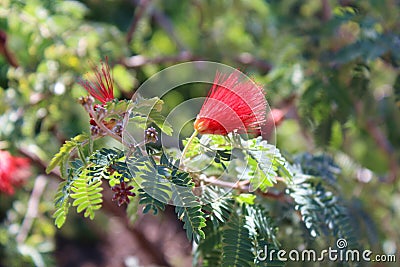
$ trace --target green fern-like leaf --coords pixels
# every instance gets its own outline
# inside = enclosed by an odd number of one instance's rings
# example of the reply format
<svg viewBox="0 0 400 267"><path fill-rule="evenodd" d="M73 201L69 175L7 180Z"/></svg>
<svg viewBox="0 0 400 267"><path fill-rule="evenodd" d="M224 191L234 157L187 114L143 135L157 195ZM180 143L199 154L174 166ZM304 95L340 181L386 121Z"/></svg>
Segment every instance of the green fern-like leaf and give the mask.
<svg viewBox="0 0 400 267"><path fill-rule="evenodd" d="M67 215L69 210L70 204L68 197L69 191L69 181L65 181L61 183L60 184L55 197L56 202L55 203L56 210L53 215L53 218L55 218L55 223L58 228L61 228L64 223L65 223Z"/></svg>
<svg viewBox="0 0 400 267"><path fill-rule="evenodd" d="M53 215L53 218L55 218L55 225L58 227L56 228L61 228L64 224L66 220L70 205L70 202L68 201L64 201L61 206L57 209Z"/></svg>
<svg viewBox="0 0 400 267"><path fill-rule="evenodd" d="M132 154L126 161L126 166L129 171L129 174L134 176L135 182L140 189L138 190L139 198L140 199L138 204L144 205L143 212L147 213L152 210L154 215L165 209L165 204L170 201L171 192L168 180L167 180L159 173L152 157L144 156L138 148Z"/></svg>
<svg viewBox="0 0 400 267"><path fill-rule="evenodd" d="M72 184L71 190L75 192L71 194L71 198L75 199L72 205L77 207L77 213L84 211L84 217L90 217L90 219L94 219L95 211L101 208L102 200L102 196L101 191L104 189L101 187L102 181L100 180L94 182L90 182L90 176L87 176L87 171L83 171L80 175Z"/></svg>
<svg viewBox="0 0 400 267"><path fill-rule="evenodd" d="M253 218L249 216L242 212L241 214L233 213L230 219L225 226L223 230L222 235L223 247L222 245L223 259L222 266L233 266L248 267L254 266L256 246L256 226Z"/></svg>
<svg viewBox="0 0 400 267"><path fill-rule="evenodd" d="M63 170L65 169L65 162L68 160L70 152L79 145L80 145L90 137L86 134L81 134L76 136L70 140L65 142L63 146L61 147L59 151L52 159L48 165L46 169L46 173L50 173L56 166L61 166L59 167ZM63 171L61 172L64 173Z"/></svg>
<svg viewBox="0 0 400 267"><path fill-rule="evenodd" d="M201 208L192 192L183 191L182 189L178 190L174 190L172 198L174 202L184 206L176 206L175 211L178 217L184 224L183 228L186 230L186 235L191 242L192 238L196 243L199 243L200 238L205 238L205 233L200 229L206 226L205 221L204 214Z"/></svg>
<svg viewBox="0 0 400 267"><path fill-rule="evenodd" d="M152 210L154 215L155 215L159 212L157 211L161 211L165 210L165 203L162 202L157 199L153 198L150 194L146 193L143 189L140 189L139 192L140 199L139 204L145 205L145 207L143 209L143 213L147 213L151 210Z"/></svg>
<svg viewBox="0 0 400 267"><path fill-rule="evenodd" d="M124 152L116 148L110 149L104 148L93 153L89 160L91 164L87 168L88 170L87 175L91 177L89 182L93 182L101 180L102 178L110 180L110 185L114 185L123 177L124 179L131 180L131 176L127 165L125 162L125 157Z"/></svg>
<svg viewBox="0 0 400 267"><path fill-rule="evenodd" d="M204 230L207 234L207 238L201 240L196 250L194 255L194 259L195 263L199 261L199 257L202 257L202 266L205 267L221 266L222 260L222 238L221 229L216 227L209 220Z"/></svg>
<svg viewBox="0 0 400 267"><path fill-rule="evenodd" d="M294 183L290 185L287 191L289 195L293 198L296 204L295 208L300 212L305 226L308 230L311 236L315 237L323 235L330 235L339 238L344 238L348 241L349 247L358 247L357 237L356 239L355 231L350 222L348 210L345 207L342 200L331 191L327 189L327 186L323 184L324 179L300 173L302 172L299 169L295 176Z"/></svg>
<svg viewBox="0 0 400 267"><path fill-rule="evenodd" d="M56 193L55 198L55 206L56 210L54 214L53 213L53 218L55 218L55 225L60 229L65 222L67 217L70 205L69 196L70 198L71 185L76 178L77 178L76 173L83 167L83 163L79 160L76 160L70 163L75 169L69 169L68 177L66 181L61 182Z"/></svg>
<svg viewBox="0 0 400 267"><path fill-rule="evenodd" d="M186 234L189 240L194 240L198 244L201 238L205 239L205 234L201 228L206 227L205 221L202 210L201 211L201 206L183 207L176 206L175 211L177 215L184 223L184 229L186 230ZM176 197L182 197L181 195Z"/></svg>
<svg viewBox="0 0 400 267"><path fill-rule="evenodd" d="M141 188L139 191L140 199L139 204L145 205L143 212L146 213L153 209L153 214L157 214L159 210L165 210L165 204L169 203L171 195L171 191L169 183L164 177L160 175L154 167L147 164L148 169L143 170L142 174L140 175L141 181L138 181L139 185Z"/></svg>
<svg viewBox="0 0 400 267"><path fill-rule="evenodd" d="M246 213L251 217L255 219L254 220L257 232L257 241L264 240L269 243L271 243L276 247L278 247L279 243L276 236L277 228L273 222L271 217L270 216L264 209L261 205L255 205L253 206L247 205Z"/></svg>
<svg viewBox="0 0 400 267"><path fill-rule="evenodd" d="M257 232L255 245L257 256L255 260L256 266L284 266L284 262L279 261L276 254L269 255L268 251L273 251L271 250L279 251L279 243L276 236L277 229L271 218L261 205L255 204L257 205L244 205L244 213L248 216L254 220L255 228ZM267 252L268 255L260 255L260 249L263 253ZM268 256L264 259L262 259L262 256Z"/></svg>
<svg viewBox="0 0 400 267"><path fill-rule="evenodd" d="M192 189L194 184L191 179L188 173L175 173L175 174L172 178L173 185L172 186L172 200L175 206L176 204L175 211L179 219L184 222L184 227L183 227L186 231L187 236L189 240L193 240L198 244L201 238L205 238L205 233L200 229L206 226L205 221L204 214L198 201L197 197L193 194Z"/></svg>
<svg viewBox="0 0 400 267"><path fill-rule="evenodd" d="M225 192L224 189L213 186L208 186L204 188L203 197L207 204L203 206L203 210L208 214L211 222L217 227L224 224L228 220L231 215L233 208L235 202L230 193Z"/></svg>
<svg viewBox="0 0 400 267"><path fill-rule="evenodd" d="M168 135L172 135L173 129L171 125L165 120L165 117L161 114L162 106L164 102L160 98L156 97L149 99L144 99L138 96L133 107L132 112L134 119L139 122L138 118L142 117L148 122L152 122L156 124L164 133Z"/></svg>
<svg viewBox="0 0 400 267"><path fill-rule="evenodd" d="M264 192L268 190L268 188L273 186L276 182L276 178L280 172L288 183L292 180L292 175L290 171L287 167L288 163L286 161L282 156L279 151L276 147L268 143L260 138L256 138L247 141L244 145L248 154L247 160L249 171L249 179L252 186L253 190L258 189Z"/></svg>

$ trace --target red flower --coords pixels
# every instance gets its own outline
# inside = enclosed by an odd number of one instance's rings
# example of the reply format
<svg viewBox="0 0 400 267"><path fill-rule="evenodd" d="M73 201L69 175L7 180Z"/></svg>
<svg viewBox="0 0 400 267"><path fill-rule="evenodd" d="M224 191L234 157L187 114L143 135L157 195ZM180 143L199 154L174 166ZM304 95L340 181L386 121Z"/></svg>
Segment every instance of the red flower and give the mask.
<svg viewBox="0 0 400 267"><path fill-rule="evenodd" d="M103 104L114 99L113 88L113 80L107 60L101 63L101 70L97 67L93 67L94 75L95 76L88 80L81 80L77 82L87 90L89 94L98 100Z"/></svg>
<svg viewBox="0 0 400 267"><path fill-rule="evenodd" d="M125 203L129 204L130 203L129 196L133 197L137 195L136 194L130 191L134 189L134 187L130 185L128 187L127 184L125 182L121 182L121 183L116 185L111 188L114 193L112 200L113 201L117 201L118 205L119 206L120 206Z"/></svg>
<svg viewBox="0 0 400 267"><path fill-rule="evenodd" d="M227 77L217 72L213 85L200 111L194 124L194 128L201 134L214 134L225 135L231 132L236 131L240 133L260 134L261 128L266 121L266 113L267 105L262 88L253 83L251 80L242 80L240 71L235 71Z"/></svg>
<svg viewBox="0 0 400 267"><path fill-rule="evenodd" d="M30 167L29 160L25 158L17 157L12 156L8 151L4 151L0 150L0 193L3 192L9 195L14 194L14 186L19 186L23 184L27 180L30 175Z"/></svg>

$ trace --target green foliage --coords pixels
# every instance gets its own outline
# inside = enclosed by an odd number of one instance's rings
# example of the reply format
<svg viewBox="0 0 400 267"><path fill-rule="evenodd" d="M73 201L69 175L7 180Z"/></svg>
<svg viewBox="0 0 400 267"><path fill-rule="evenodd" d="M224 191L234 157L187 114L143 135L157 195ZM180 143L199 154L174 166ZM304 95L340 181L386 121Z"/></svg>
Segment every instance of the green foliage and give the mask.
<svg viewBox="0 0 400 267"><path fill-rule="evenodd" d="M121 114L123 114L128 111L132 108L132 101L126 100L113 100L115 101L110 101L105 104L104 107L107 111L107 118L113 118L118 119Z"/></svg>
<svg viewBox="0 0 400 267"><path fill-rule="evenodd" d="M146 213L152 210L154 215L158 213L158 211L165 209L165 203L168 203L171 197L171 189L167 180L157 172L155 168L151 167L147 170L144 170L140 177L143 180L140 184L141 188L139 191L140 195L140 199L139 204L145 205L143 212Z"/></svg>
<svg viewBox="0 0 400 267"><path fill-rule="evenodd" d="M226 222L229 218L233 209L233 206L235 202L231 194L224 191L220 188L213 186L207 186L204 190L204 198L207 204L203 206L203 210L208 214L207 218L212 222L214 227L218 227Z"/></svg>
<svg viewBox="0 0 400 267"><path fill-rule="evenodd" d="M99 181L104 178L109 180L110 185L115 185L116 181L121 180L131 180L130 172L127 165L124 161L125 160L125 156L123 151L116 148L111 149L104 148L93 153L89 160L90 163L87 167L87 174L86 174L91 182Z"/></svg>
<svg viewBox="0 0 400 267"><path fill-rule="evenodd" d="M59 228L61 228L64 224L66 220L70 204L68 197L70 190L70 185L67 181L63 181L65 182L60 183L59 188L55 196L55 204L56 210L53 215L55 219L55 225Z"/></svg>
<svg viewBox="0 0 400 267"><path fill-rule="evenodd" d="M287 164L285 160L281 155L279 151L275 146L268 144L266 140L261 140L261 138L258 138L247 141L245 145L248 155L247 159L249 171L250 182L254 190L259 189L264 192L268 190L268 187L272 187L277 182L276 179L278 173L282 173L282 176L286 178L286 182L288 183L291 181L292 175L287 168Z"/></svg>
<svg viewBox="0 0 400 267"><path fill-rule="evenodd" d="M71 205L69 197L70 197L72 183L78 176L79 171L83 168L83 162L79 160L75 160L70 163L73 168L69 169L67 178L65 181L61 182L56 193L54 198L55 200L54 205L56 209L52 217L55 218L55 224L59 229L63 226L65 222Z"/></svg>
<svg viewBox="0 0 400 267"><path fill-rule="evenodd" d="M161 112L164 101L156 97L149 99L144 99L138 95L133 106L132 112L133 120L137 117L142 118L142 120L145 124L138 123L137 125L145 129L148 123L153 123L159 127L164 133L168 135L172 135L173 130L171 125L165 119Z"/></svg>
<svg viewBox="0 0 400 267"><path fill-rule="evenodd" d="M75 199L72 205L77 207L77 212L81 212L84 211L84 216L94 219L94 212L101 208L102 198L101 190L103 190L101 187L102 181L97 181L91 182L87 179L86 172L82 172L78 179L73 181L71 189L74 193L69 196L73 199Z"/></svg>
<svg viewBox="0 0 400 267"><path fill-rule="evenodd" d="M95 211L101 208L102 198L102 179L108 179L111 185L115 185L117 181L131 179L130 173L126 163L124 161L125 157L124 152L118 149L110 149L104 148L93 153L85 164L80 160L71 161L69 166L67 180L61 183L55 197L55 204L56 210L53 216L55 219L55 223L59 229L65 222L68 211L71 204L69 198L73 199L72 206L76 206L78 212L84 212L84 216L93 219L95 215ZM81 144L76 142L70 142L71 150L78 147ZM66 159L70 156L63 155ZM61 150L65 150L62 146Z"/></svg>
<svg viewBox="0 0 400 267"><path fill-rule="evenodd" d="M204 214L201 206L197 199L193 193L192 188L194 185L188 173L178 173L176 169L175 169L171 180L173 184L172 202L175 206L175 211L179 219L184 223L183 227L186 231L187 236L190 241L193 239L195 243L199 243L200 238L205 238L205 234L201 228L206 227L205 221Z"/></svg>
<svg viewBox="0 0 400 267"><path fill-rule="evenodd" d="M220 195L220 188L210 186L205 189L209 199L217 199L203 207L207 215L207 224L203 231L206 233L206 238L200 241L194 256L197 260L201 258L202 266L259 266L265 264L271 264L272 262L268 260L261 262L257 259L258 250L263 249L265 244L272 248L277 248L278 244L276 235L277 229L268 213L260 205L255 203L251 204L245 203L238 197L234 198L231 193L226 194L225 197L215 198ZM277 260L273 263L279 265Z"/></svg>
<svg viewBox="0 0 400 267"><path fill-rule="evenodd" d="M223 247L222 245L223 261L222 266L252 266L256 255L254 249L256 246L255 240L256 238L256 230L253 218L250 217L245 214L239 214L233 213L229 221L225 226L222 232L222 237Z"/></svg>
<svg viewBox="0 0 400 267"><path fill-rule="evenodd" d="M201 206L197 204L197 206L185 207L176 206L175 211L179 219L183 221L184 225L183 227L186 231L187 236L190 241L194 240L195 243L199 243L200 238L205 238L205 234L201 228L206 226L202 211L201 210ZM185 202L184 196L178 196L175 198L181 198Z"/></svg>
<svg viewBox="0 0 400 267"><path fill-rule="evenodd" d="M306 153L303 157L299 157L300 160L309 161L304 163L304 168L295 170L294 183L288 187L288 193L293 199L295 203L295 209L299 211L305 226L309 231L311 236L315 237L323 235L331 235L338 238L344 238L348 242L349 247L356 248L358 244L355 230L350 222L351 221L349 212L340 196L334 191L327 189L334 184L332 180L336 178L332 173L338 172L337 168L329 158L325 156L317 156L313 158ZM322 163L327 164L321 168L321 159L325 160ZM311 173L315 176L310 176Z"/></svg>
<svg viewBox="0 0 400 267"><path fill-rule="evenodd" d="M222 231L211 224L210 221L207 221L207 225L204 229L205 233L207 233L207 238L201 240L197 249L195 252L193 265L198 266L199 257L201 257L201 261L202 265L200 266L205 266L209 267L214 266L221 266L223 260L222 247L222 242L221 244L222 236Z"/></svg>
<svg viewBox="0 0 400 267"><path fill-rule="evenodd" d="M0 195L0 265L8 266L35 265L55 265L46 255L54 249L54 228L49 225L52 208L49 202L55 190L55 225L60 228L65 223L71 204L88 217L93 218L109 188L124 182L135 187L136 197L128 197L127 216L134 221L141 204L145 213L152 211L155 215L166 208L167 203L180 204L176 209L178 219L182 220L188 239L198 242L194 263L203 266L255 266L282 265L278 262L260 262L255 257L258 248L314 247L323 250L339 237L345 238L352 247L363 246L383 254L398 250L400 235L397 230L400 220L398 202L400 143L400 97L398 3L392 0L342 1L297 1L291 0L215 1L117 1L5 0L0 7L1 48L0 53L0 148L31 157L31 164L38 166L22 189L12 197ZM113 147L105 133L88 135L90 117L76 102L77 97L88 94L75 83L95 63L107 55L114 75L116 100L104 104L108 118L120 121L129 110L134 129L145 129L152 124L169 136L173 129L165 120L164 102L171 109L184 100L206 95L205 85L186 84L164 98L128 100L138 86L158 71L173 64L194 59L206 59L229 65L250 75L258 84L265 85L269 105L285 113L284 120L277 129L277 147L260 139L243 140L236 136L204 136L194 139L187 152L184 170L176 171L176 148L160 150L158 143L140 147L123 139L125 152ZM48 180L57 175L59 166L62 180L57 189L52 184L38 200L38 211L23 243L16 242L16 232L21 229L30 197L33 183L41 173L44 162L48 162L46 170ZM168 80L178 80L183 74L179 73ZM149 88L149 96L154 92L159 88ZM147 5L143 12L138 5ZM119 142L120 134L112 137ZM184 118L184 113L175 115ZM304 151L300 156L291 156Z"/></svg>
<svg viewBox="0 0 400 267"><path fill-rule="evenodd" d="M77 147L88 141L88 137L89 138L87 134L80 134L68 141L66 141L57 154L52 158L50 162L46 168L46 172L49 173L58 165L62 171L62 173L65 173L66 166L65 166L68 160L73 149L77 149Z"/></svg>
<svg viewBox="0 0 400 267"><path fill-rule="evenodd" d="M158 198L153 198L152 196L156 194L157 197L168 195L162 190L155 190L149 191L150 195L142 189L139 190L140 195L140 199L139 204L141 204L145 205L144 210L143 208L143 213L147 213L151 210L152 210L154 215L156 215L159 211L163 211L165 208L165 203L158 200ZM163 188L167 190L169 188Z"/></svg>

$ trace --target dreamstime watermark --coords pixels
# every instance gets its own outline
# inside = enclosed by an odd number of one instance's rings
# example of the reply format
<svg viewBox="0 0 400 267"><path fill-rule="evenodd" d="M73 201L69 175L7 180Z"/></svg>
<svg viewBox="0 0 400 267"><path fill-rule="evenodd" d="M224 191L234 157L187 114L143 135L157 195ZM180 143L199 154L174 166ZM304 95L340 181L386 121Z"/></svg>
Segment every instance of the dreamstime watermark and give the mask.
<svg viewBox="0 0 400 267"><path fill-rule="evenodd" d="M396 262L396 255L375 254L370 250L365 250L351 249L347 248L348 244L346 239L339 238L336 243L336 248L329 247L318 252L312 249L296 250L295 249L288 251L283 250L269 249L266 244L263 249L257 249L257 259L260 261L269 261L278 260L284 262L290 261L297 262L319 262L326 261L337 262L335 261L344 262Z"/></svg>

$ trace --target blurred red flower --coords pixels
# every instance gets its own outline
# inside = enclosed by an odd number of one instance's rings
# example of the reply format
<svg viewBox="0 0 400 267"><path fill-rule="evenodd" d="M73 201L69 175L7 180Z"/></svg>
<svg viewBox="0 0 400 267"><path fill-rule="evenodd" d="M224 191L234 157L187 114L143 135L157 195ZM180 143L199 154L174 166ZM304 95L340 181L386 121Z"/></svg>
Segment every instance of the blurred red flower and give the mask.
<svg viewBox="0 0 400 267"><path fill-rule="evenodd" d="M217 72L213 85L198 115L194 124L194 128L201 134L214 134L225 135L231 132L236 131L240 133L260 134L261 129L267 118L266 113L267 105L262 88L258 86L248 79L242 79L240 71L236 71L227 76Z"/></svg>
<svg viewBox="0 0 400 267"><path fill-rule="evenodd" d="M87 90L89 94L98 100L103 104L114 99L113 86L113 80L108 62L101 62L101 70L97 67L93 67L94 76L93 76L88 80L81 80L77 82Z"/></svg>
<svg viewBox="0 0 400 267"><path fill-rule="evenodd" d="M9 195L14 194L14 186L21 186L29 177L31 173L30 170L30 161L26 158L12 156L8 151L4 151L0 150L0 193L3 192Z"/></svg>

